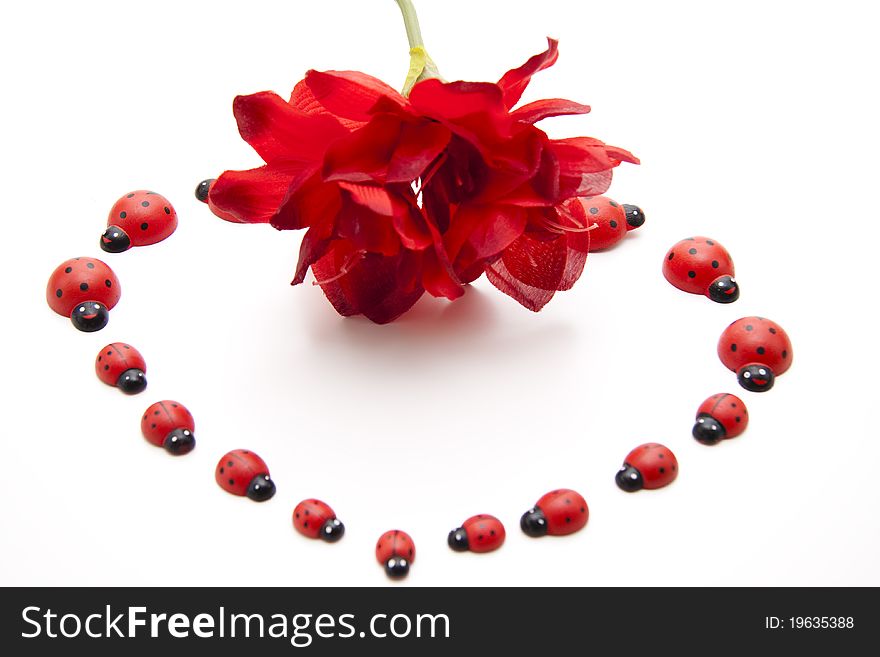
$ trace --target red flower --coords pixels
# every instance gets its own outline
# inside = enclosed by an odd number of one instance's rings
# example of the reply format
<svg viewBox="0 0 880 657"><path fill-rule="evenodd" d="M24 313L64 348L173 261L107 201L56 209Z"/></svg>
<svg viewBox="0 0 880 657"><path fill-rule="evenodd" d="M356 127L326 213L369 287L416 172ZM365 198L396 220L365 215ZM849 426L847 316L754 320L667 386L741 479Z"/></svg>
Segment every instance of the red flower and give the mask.
<svg viewBox="0 0 880 657"><path fill-rule="evenodd" d="M513 110L533 74L557 61L556 41L550 40L548 50L505 74L498 83L442 82L433 78L415 84L408 99L378 80L359 72L308 72L287 102L268 92L236 98L234 110L241 134L268 164L258 169L223 173L210 190L209 204L218 217L247 223L268 222L280 229L307 228L293 284L301 283L309 266L333 306L343 315L362 313L375 322L389 322L407 310L424 291L455 300L483 271L495 286L532 310L538 310L559 290L569 289L582 273L589 244L587 219L577 203L564 205L571 197L601 195L610 184L612 168L624 161L638 162L630 153L587 137L553 141L533 124L549 116L589 112L587 106L561 99L540 100Z"/></svg>

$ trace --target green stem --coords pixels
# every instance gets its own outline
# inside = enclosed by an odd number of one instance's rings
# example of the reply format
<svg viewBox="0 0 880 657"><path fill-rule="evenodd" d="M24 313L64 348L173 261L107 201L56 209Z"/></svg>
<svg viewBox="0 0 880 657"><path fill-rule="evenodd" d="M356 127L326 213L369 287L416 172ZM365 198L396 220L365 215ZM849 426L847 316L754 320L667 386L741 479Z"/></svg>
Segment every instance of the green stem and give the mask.
<svg viewBox="0 0 880 657"><path fill-rule="evenodd" d="M408 96L412 88L416 83L429 78L435 78L443 80L436 65L425 50L418 19L412 0L395 0L400 8L403 18L410 50L410 61L409 70L402 90L403 96Z"/></svg>
<svg viewBox="0 0 880 657"><path fill-rule="evenodd" d="M411 0L395 0L400 8L403 18L410 48L424 47L418 19L414 6Z"/></svg>

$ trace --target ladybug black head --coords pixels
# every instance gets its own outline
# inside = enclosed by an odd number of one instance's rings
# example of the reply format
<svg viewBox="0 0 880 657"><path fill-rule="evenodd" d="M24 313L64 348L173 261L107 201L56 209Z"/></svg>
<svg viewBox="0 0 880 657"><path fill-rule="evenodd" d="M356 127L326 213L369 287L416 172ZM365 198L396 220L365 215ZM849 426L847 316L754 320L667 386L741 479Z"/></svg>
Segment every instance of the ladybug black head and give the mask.
<svg viewBox="0 0 880 657"><path fill-rule="evenodd" d="M131 241L126 232L117 226L111 225L103 233L100 240L100 246L103 251L110 253L119 253L128 250L131 246Z"/></svg>
<svg viewBox="0 0 880 657"><path fill-rule="evenodd" d="M109 312L105 305L94 301L86 301L76 306L71 314L71 320L74 326L79 330L85 332L95 332L105 327L109 320Z"/></svg>
<svg viewBox="0 0 880 657"><path fill-rule="evenodd" d="M336 518L332 518L324 522L321 529L320 537L327 542L335 542L342 538L345 532L345 526ZM273 493L274 491L274 484L273 486Z"/></svg>
<svg viewBox="0 0 880 657"><path fill-rule="evenodd" d="M163 447L171 454L176 456L185 455L194 449L195 445L195 438L192 432L187 429L179 428L170 432L166 437L163 443Z"/></svg>
<svg viewBox="0 0 880 657"><path fill-rule="evenodd" d="M641 490L643 486L643 479L641 473L631 465L624 463L618 472L615 477L615 482L620 489L626 492L635 492Z"/></svg>
<svg viewBox="0 0 880 657"><path fill-rule="evenodd" d="M543 512L538 507L534 507L521 516L520 526L523 532L529 536L534 537L540 537L546 535L548 530L546 518Z"/></svg>
<svg viewBox="0 0 880 657"><path fill-rule="evenodd" d="M142 392L147 387L147 380L143 371L137 368L131 368L122 373L116 383L116 386L125 393L131 395Z"/></svg>
<svg viewBox="0 0 880 657"><path fill-rule="evenodd" d="M405 577L408 573L410 565L409 561L406 558L398 556L390 557L385 564L385 571L389 578L398 579Z"/></svg>
<svg viewBox="0 0 880 657"><path fill-rule="evenodd" d="M718 278L710 285L707 291L707 296L712 300L719 303L731 303L737 300L740 294L740 290L735 279L729 275L725 275Z"/></svg>
<svg viewBox="0 0 880 657"><path fill-rule="evenodd" d="M195 190L195 195L198 200L204 203L207 202L210 189L215 180L216 179L207 179L200 182L197 186Z"/></svg>
<svg viewBox="0 0 880 657"><path fill-rule="evenodd" d="M744 389L754 392L764 392L770 390L773 386L775 381L775 377L771 369L765 365L758 363L750 363L740 369L737 375L738 381Z"/></svg>
<svg viewBox="0 0 880 657"><path fill-rule="evenodd" d="M459 528L450 532L448 536L448 546L455 551L463 552L468 550L469 546L466 532L463 528Z"/></svg>
<svg viewBox="0 0 880 657"><path fill-rule="evenodd" d="M638 206L627 204L623 204L628 228L628 230L640 227L645 223L645 214Z"/></svg>
<svg viewBox="0 0 880 657"><path fill-rule="evenodd" d="M722 425L710 415L702 412L697 418L694 426L692 432L693 437L702 444L709 445L714 445L726 437L726 431Z"/></svg>
<svg viewBox="0 0 880 657"><path fill-rule="evenodd" d="M261 502L266 501L273 497L276 491L275 485L268 474L262 474L253 478L249 485L246 493L247 497L254 501Z"/></svg>

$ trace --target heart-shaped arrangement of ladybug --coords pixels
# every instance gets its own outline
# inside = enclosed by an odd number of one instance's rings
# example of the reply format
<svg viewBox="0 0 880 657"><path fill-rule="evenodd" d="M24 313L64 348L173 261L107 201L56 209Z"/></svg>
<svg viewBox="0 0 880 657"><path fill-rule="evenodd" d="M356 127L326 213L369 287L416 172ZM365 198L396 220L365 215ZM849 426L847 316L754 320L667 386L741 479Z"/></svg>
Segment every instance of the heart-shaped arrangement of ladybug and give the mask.
<svg viewBox="0 0 880 657"><path fill-rule="evenodd" d="M583 271L587 253L611 248L646 221L641 209L601 196L610 183L611 169L622 161L638 161L626 152L589 138L550 140L532 124L551 115L588 112L588 107L563 100L537 101L511 111L532 75L556 61L556 42L548 50L509 72L497 83L444 83L420 43L411 43L412 66L403 95L359 72L312 72L295 88L289 104L268 93L236 98L235 109L242 135L266 160L267 166L254 171L230 171L198 184L195 195L223 219L239 222L268 222L279 228L306 228L295 282L301 282L309 267L335 309L344 315L362 314L379 323L394 320L425 292L455 300L465 285L484 273L495 286L532 310L538 310L559 290L571 288ZM765 393L790 366L794 352L786 332L775 322L756 316L736 320L723 331L718 342L718 356L746 391ZM86 333L103 329L121 294L120 282L108 264L92 257L76 257L58 265L48 281L46 296L49 307ZM674 287L727 305L741 296L731 256L718 241L705 237L690 237L675 244L663 258L662 273ZM179 219L170 201L153 191L141 190L125 194L112 205L99 246L110 255L163 241L174 233ZM544 495L520 518L521 531L532 537L568 535L585 528L590 514L586 500L574 490L560 488ZM143 438L174 456L184 456L196 447L194 418L181 402L165 399L151 404L140 417ZM215 481L224 491L259 502L271 500L277 491L266 462L251 450L238 449L221 456L215 469ZM649 442L629 451L614 479L625 492L663 488L679 476L678 460L668 446ZM704 446L741 435L750 420L745 403L732 393L717 393L700 403L691 435ZM104 346L94 361L97 378L131 396L147 389L147 362L134 346L119 342ZM506 536L504 524L494 516L478 513L447 534L451 550L484 553L501 548ZM292 525L305 537L332 542L342 539L346 529L329 504L308 497L293 508ZM415 559L415 543L406 532L391 529L378 539L375 557L392 579L405 576ZM398 0L409 28L417 20L409 0ZM527 148L542 153L535 164L524 167ZM283 159L297 149L298 170Z"/></svg>

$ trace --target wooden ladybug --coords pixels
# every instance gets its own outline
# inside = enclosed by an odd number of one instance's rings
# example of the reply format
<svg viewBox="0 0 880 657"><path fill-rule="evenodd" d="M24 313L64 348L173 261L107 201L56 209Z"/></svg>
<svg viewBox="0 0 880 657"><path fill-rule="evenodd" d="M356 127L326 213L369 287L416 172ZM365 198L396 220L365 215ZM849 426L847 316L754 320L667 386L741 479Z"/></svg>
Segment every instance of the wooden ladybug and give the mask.
<svg viewBox="0 0 880 657"><path fill-rule="evenodd" d="M697 411L695 424L692 431L693 437L700 442L707 445L714 445L722 440L736 437L743 433L747 427L749 418L747 409L743 401L736 396L728 393L720 393L711 396L700 405Z"/></svg>
<svg viewBox="0 0 880 657"><path fill-rule="evenodd" d="M391 578L398 579L405 577L408 573L410 566L415 561L415 546L413 541L407 533L399 530L391 530L384 533L377 542L376 551L376 559L385 569L386 574Z"/></svg>
<svg viewBox="0 0 880 657"><path fill-rule="evenodd" d="M177 456L186 454L193 450L195 446L194 430L195 426L193 417L186 407L178 402L171 400L164 400L152 404L144 413L141 423L141 429L145 438L154 445L163 447L171 454Z"/></svg>
<svg viewBox="0 0 880 657"><path fill-rule="evenodd" d="M657 443L647 443L633 449L626 457L623 465L618 472L615 478L618 487L627 492L635 492L642 489L655 489L663 487L671 483L678 475L678 465L676 457L667 447Z"/></svg>
<svg viewBox="0 0 880 657"><path fill-rule="evenodd" d="M733 262L727 250L715 240L699 236L687 238L678 242L667 252L662 269L664 277L675 287L689 293L705 295L717 303L732 303L739 298L740 290L735 278L735 272Z"/></svg>
<svg viewBox="0 0 880 657"><path fill-rule="evenodd" d="M167 238L176 230L178 223L177 214L168 200L161 195L145 190L138 190L122 196L111 208L106 229L100 238L100 245L103 250L110 253L119 253L127 250L133 246L142 246L154 244Z"/></svg>
<svg viewBox="0 0 880 657"><path fill-rule="evenodd" d="M585 214L587 227L596 224L589 232L590 241L589 248L590 252L606 249L618 243L626 236L627 232L643 225L645 221L645 216L642 210L635 205L621 204L605 196L597 196L590 198L575 198L565 202L564 207L582 222ZM580 208L573 205L578 204Z"/></svg>
<svg viewBox="0 0 880 657"><path fill-rule="evenodd" d="M498 549L504 542L506 535L503 524L492 515L480 514L469 518L458 528L450 532L448 536L448 546L456 551L469 551L479 553L489 552Z"/></svg>
<svg viewBox="0 0 880 657"><path fill-rule="evenodd" d="M95 368L98 378L105 383L118 388L127 394L136 394L141 392L147 387L146 370L146 362L138 350L125 343L117 342L105 346L96 357Z"/></svg>
<svg viewBox="0 0 880 657"><path fill-rule="evenodd" d="M739 319L728 326L721 335L717 348L719 358L726 367L737 374L737 379L742 387L753 392L762 392L772 389L776 377L787 371L791 365L793 356L792 344L786 332L776 323L766 318L753 316Z"/></svg>
<svg viewBox="0 0 880 657"><path fill-rule="evenodd" d="M573 533L583 528L587 523L589 516L589 509L585 500L579 493L569 489L557 489L546 494L540 498L533 508L528 511L521 517L520 526L523 532L532 537L540 537L546 535L565 535Z"/></svg>
<svg viewBox="0 0 880 657"><path fill-rule="evenodd" d="M270 476L269 470L265 462L256 454L248 450L238 449L229 452L220 459L215 470L215 478L220 487L232 494L240 496L246 496L252 500L259 502L266 501L273 497L276 491L275 485Z"/></svg>
<svg viewBox="0 0 880 657"><path fill-rule="evenodd" d="M119 282L116 276L109 266L97 259L85 257L78 257L65 261L55 269L49 279L46 290L46 299L51 309L61 315L69 317L76 328L85 332L93 332L102 329L109 321L109 311L118 303L121 293Z"/></svg>
<svg viewBox="0 0 880 657"><path fill-rule="evenodd" d="M313 539L320 538L328 542L336 542L344 535L345 527L338 519L334 511L324 502L314 499L306 499L297 504L293 512L293 524L296 530L303 535Z"/></svg>

